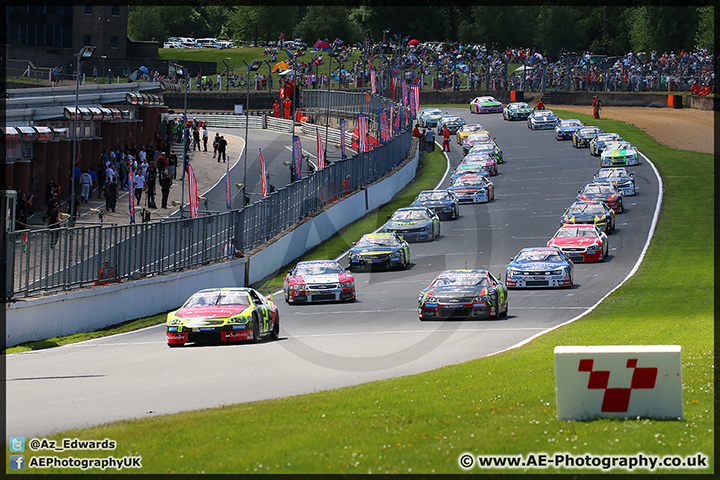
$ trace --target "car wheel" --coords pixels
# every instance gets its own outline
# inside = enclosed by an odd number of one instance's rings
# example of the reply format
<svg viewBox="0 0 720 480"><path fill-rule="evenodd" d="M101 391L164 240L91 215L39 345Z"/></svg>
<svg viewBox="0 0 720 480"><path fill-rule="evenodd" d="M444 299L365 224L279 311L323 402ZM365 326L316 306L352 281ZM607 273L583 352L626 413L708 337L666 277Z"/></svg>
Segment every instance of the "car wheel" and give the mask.
<svg viewBox="0 0 720 480"><path fill-rule="evenodd" d="M270 338L274 340L278 340L279 338L280 324L280 317L279 313L277 314L276 315L275 322L273 328L273 329L270 335Z"/></svg>
<svg viewBox="0 0 720 480"><path fill-rule="evenodd" d="M184 343L175 343L173 344L167 344L169 348L176 348L181 347L185 345Z"/></svg>
<svg viewBox="0 0 720 480"><path fill-rule="evenodd" d="M284 297L285 303L289 305L291 304L289 296L289 291L286 291Z"/></svg>
<svg viewBox="0 0 720 480"><path fill-rule="evenodd" d="M508 314L509 306L509 304L507 304L505 310L501 313L499 313L498 317L501 318L506 318ZM499 310L499 307L498 308Z"/></svg>
<svg viewBox="0 0 720 480"><path fill-rule="evenodd" d="M260 330L259 321L257 316L254 312L252 316L253 330L253 336L252 343L258 343L260 340Z"/></svg>
<svg viewBox="0 0 720 480"><path fill-rule="evenodd" d="M402 254L401 269L403 270L407 269L409 265L409 262L405 254L405 253Z"/></svg>
<svg viewBox="0 0 720 480"><path fill-rule="evenodd" d="M621 201L619 205L618 213L624 213L624 202Z"/></svg>

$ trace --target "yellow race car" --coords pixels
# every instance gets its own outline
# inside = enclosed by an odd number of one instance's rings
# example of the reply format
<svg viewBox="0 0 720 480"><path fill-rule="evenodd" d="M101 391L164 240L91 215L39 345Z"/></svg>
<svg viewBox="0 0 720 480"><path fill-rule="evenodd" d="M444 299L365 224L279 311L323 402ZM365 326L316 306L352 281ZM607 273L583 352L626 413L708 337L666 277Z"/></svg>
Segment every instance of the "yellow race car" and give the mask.
<svg viewBox="0 0 720 480"><path fill-rule="evenodd" d="M471 134L478 133L489 133L482 125L478 124L466 124L459 129L456 133L456 138L458 145L462 145L464 139Z"/></svg>
<svg viewBox="0 0 720 480"><path fill-rule="evenodd" d="M243 341L257 342L266 337L275 340L279 338L279 313L275 303L252 288L218 288L202 290L192 295L179 310L168 313L166 324L167 343L169 347L176 347L195 342L202 343L219 343Z"/></svg>

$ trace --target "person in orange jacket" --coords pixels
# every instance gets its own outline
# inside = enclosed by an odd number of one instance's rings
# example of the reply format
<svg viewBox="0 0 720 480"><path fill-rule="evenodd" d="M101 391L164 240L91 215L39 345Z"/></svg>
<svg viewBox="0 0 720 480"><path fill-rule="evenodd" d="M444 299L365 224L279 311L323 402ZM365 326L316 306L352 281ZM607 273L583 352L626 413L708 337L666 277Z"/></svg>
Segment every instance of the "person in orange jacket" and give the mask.
<svg viewBox="0 0 720 480"><path fill-rule="evenodd" d="M450 132L447 126L445 124L443 131L443 151L450 151Z"/></svg>
<svg viewBox="0 0 720 480"><path fill-rule="evenodd" d="M291 119L291 112L292 100L289 98L287 96L283 102L284 108L284 118L287 119Z"/></svg>
<svg viewBox="0 0 720 480"><path fill-rule="evenodd" d="M535 110L543 110L545 109L544 102L543 104L542 100L539 100L536 106L535 105Z"/></svg>
<svg viewBox="0 0 720 480"><path fill-rule="evenodd" d="M280 118L280 105L277 99L274 103L273 106L274 114L275 118Z"/></svg>

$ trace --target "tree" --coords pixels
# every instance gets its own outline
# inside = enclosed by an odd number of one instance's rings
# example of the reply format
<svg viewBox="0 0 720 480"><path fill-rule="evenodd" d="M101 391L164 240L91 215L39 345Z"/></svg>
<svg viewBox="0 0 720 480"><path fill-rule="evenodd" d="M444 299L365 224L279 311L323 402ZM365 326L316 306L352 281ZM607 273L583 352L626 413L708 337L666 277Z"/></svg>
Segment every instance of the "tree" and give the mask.
<svg viewBox="0 0 720 480"><path fill-rule="evenodd" d="M302 38L304 42L312 46L318 38L322 39L326 39L331 43L336 37L342 39L345 43L361 41L362 37L359 26L350 22L349 17L351 11L351 7L332 5L321 5L323 6L312 5L307 8L305 15L293 30L293 36Z"/></svg>
<svg viewBox="0 0 720 480"><path fill-rule="evenodd" d="M162 17L162 8L155 6L130 6L128 14L128 35L133 39L139 41L149 41L153 39L163 43L169 38L167 27Z"/></svg>
<svg viewBox="0 0 720 480"><path fill-rule="evenodd" d="M697 12L699 21L697 31L695 37L695 41L697 48L706 49L710 52L714 52L714 7L710 6L698 7Z"/></svg>
<svg viewBox="0 0 720 480"><path fill-rule="evenodd" d="M279 38L280 33L284 33L287 39L290 38L293 27L297 19L298 8L293 6L255 5L254 6L245 5L236 7L234 11L230 13L226 26L226 30L230 38L255 42L262 40L275 40Z"/></svg>

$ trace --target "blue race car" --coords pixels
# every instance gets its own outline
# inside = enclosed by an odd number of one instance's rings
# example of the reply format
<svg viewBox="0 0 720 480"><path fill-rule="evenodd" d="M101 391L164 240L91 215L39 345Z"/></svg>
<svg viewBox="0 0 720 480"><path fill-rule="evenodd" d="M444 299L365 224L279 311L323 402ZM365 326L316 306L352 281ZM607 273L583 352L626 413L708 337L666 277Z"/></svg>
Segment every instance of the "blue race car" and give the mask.
<svg viewBox="0 0 720 480"><path fill-rule="evenodd" d="M457 197L459 202L480 203L488 202L494 198L494 186L485 176L478 174L467 174L456 179L448 189L451 192Z"/></svg>
<svg viewBox="0 0 720 480"><path fill-rule="evenodd" d="M587 126L578 130L573 134L572 139L572 143L574 147L578 148L585 147L589 147L591 141L597 136L604 133L599 127L595 126Z"/></svg>
<svg viewBox="0 0 720 480"><path fill-rule="evenodd" d="M507 104L503 110L503 119L509 121L520 119L526 119L534 109L524 102L513 102L508 104Z"/></svg>
<svg viewBox="0 0 720 480"><path fill-rule="evenodd" d="M532 130L541 129L554 129L560 120L554 112L550 110L534 110L527 118L527 127Z"/></svg>
<svg viewBox="0 0 720 480"><path fill-rule="evenodd" d="M442 217L448 219L456 219L459 215L459 206L457 198L447 190L431 190L427 191L422 191L411 204L410 207L426 207L435 213L439 218Z"/></svg>
<svg viewBox="0 0 720 480"><path fill-rule="evenodd" d="M606 203L599 201L575 201L563 214L560 221L561 225L589 224L595 225L606 234L610 234L615 228L615 213Z"/></svg>
<svg viewBox="0 0 720 480"><path fill-rule="evenodd" d="M442 135L444 127L447 126L450 134L457 134L455 133L467 123L460 117L456 115L450 115L444 114L440 119L437 124L438 129L437 131L440 136Z"/></svg>
<svg viewBox="0 0 720 480"><path fill-rule="evenodd" d="M590 155L595 156L600 156L603 151L607 145L611 143L623 141L622 137L616 133L604 133L598 135L591 140L589 145Z"/></svg>
<svg viewBox="0 0 720 480"><path fill-rule="evenodd" d="M635 195L635 183L633 174L623 167L618 167L614 168L601 168L594 177L593 183L608 183L613 185L626 196L631 195Z"/></svg>
<svg viewBox="0 0 720 480"><path fill-rule="evenodd" d="M506 282L507 288L546 287L562 287L571 288L573 284L573 263L559 248L549 247L531 247L522 249L507 266Z"/></svg>
<svg viewBox="0 0 720 480"><path fill-rule="evenodd" d="M408 243L404 240L394 233L379 233L375 234L366 234L349 250L348 255L349 261L348 270L352 270L377 267L406 269L410 261L410 252Z"/></svg>
<svg viewBox="0 0 720 480"><path fill-rule="evenodd" d="M555 129L556 136L556 140L568 140L572 139L573 134L580 128L584 127L584 124L580 120L576 119L570 119L566 120L561 120L558 124Z"/></svg>
<svg viewBox="0 0 720 480"><path fill-rule="evenodd" d="M437 215L426 207L409 207L396 210L392 215L388 216L389 220L382 227L383 233L395 233L399 236L407 241L433 241L440 233L440 221Z"/></svg>
<svg viewBox="0 0 720 480"><path fill-rule="evenodd" d="M431 108L429 109L425 109L421 111L418 117L418 126L423 127L436 127L438 122L443 115L441 110L436 108Z"/></svg>

